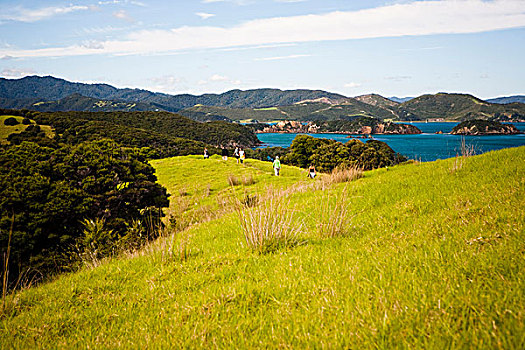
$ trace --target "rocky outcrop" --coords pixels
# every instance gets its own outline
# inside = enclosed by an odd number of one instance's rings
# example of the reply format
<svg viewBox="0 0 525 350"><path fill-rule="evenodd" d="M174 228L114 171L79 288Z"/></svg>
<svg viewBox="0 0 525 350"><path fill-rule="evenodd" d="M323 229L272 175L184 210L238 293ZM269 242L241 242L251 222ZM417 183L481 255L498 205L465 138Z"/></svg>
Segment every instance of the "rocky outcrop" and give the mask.
<svg viewBox="0 0 525 350"><path fill-rule="evenodd" d="M409 124L401 124L390 122L383 122L378 119L370 118L366 118L351 121L343 120L334 121L301 123L296 121L282 121L272 125L259 124L258 128L255 128L257 133L308 133L312 134L317 133L344 133L369 135L372 134L419 134L422 132L416 127Z"/></svg>
<svg viewBox="0 0 525 350"><path fill-rule="evenodd" d="M272 125L268 124L262 128L259 127L256 131L258 133L317 133L319 129L319 126L312 122L307 123L303 123L295 121L281 121L277 123Z"/></svg>
<svg viewBox="0 0 525 350"><path fill-rule="evenodd" d="M461 123L454 127L450 134L457 135L484 135L519 134L520 132L514 125L510 124L503 124L499 122L494 121L478 120L469 120Z"/></svg>

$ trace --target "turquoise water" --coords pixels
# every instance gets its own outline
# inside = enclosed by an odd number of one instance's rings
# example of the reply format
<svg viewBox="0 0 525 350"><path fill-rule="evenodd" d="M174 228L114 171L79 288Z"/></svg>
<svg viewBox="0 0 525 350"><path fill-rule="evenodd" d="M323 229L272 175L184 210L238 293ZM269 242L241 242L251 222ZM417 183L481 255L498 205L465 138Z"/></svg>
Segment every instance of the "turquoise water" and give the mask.
<svg viewBox="0 0 525 350"><path fill-rule="evenodd" d="M461 153L461 144L462 136L452 135L448 134L457 123L429 123L413 122L412 124L418 127L424 133L416 135L374 135L374 139L385 142L393 149L411 159L415 159L423 161L432 161L438 159L443 159L453 157ZM480 154L488 151L525 145L525 134L520 134L516 135L465 136L464 137L467 146L472 146L476 154ZM297 134L265 133L267 134L258 134L258 138L263 142L263 147L279 146L284 147L288 147ZM344 143L349 140L348 135L344 134L308 134L319 138L330 138ZM525 123L513 123L520 131L525 132ZM436 134L434 133L441 130L444 134Z"/></svg>

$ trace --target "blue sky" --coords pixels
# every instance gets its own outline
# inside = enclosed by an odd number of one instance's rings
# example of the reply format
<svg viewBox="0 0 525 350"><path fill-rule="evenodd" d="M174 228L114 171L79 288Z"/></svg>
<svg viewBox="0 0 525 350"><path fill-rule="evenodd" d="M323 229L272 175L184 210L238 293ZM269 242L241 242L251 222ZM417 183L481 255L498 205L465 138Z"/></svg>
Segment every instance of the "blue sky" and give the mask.
<svg viewBox="0 0 525 350"><path fill-rule="evenodd" d="M484 98L525 93L525 0L445 0L437 1L355 0L214 0L178 1L116 0L24 1L0 0L0 76L11 79L31 75L51 75L73 81L106 83L119 87L141 88L174 94L185 93L199 94L265 87L288 89L302 88L326 90L352 96L368 93L377 93L387 96L416 96L425 93L448 92L465 92Z"/></svg>

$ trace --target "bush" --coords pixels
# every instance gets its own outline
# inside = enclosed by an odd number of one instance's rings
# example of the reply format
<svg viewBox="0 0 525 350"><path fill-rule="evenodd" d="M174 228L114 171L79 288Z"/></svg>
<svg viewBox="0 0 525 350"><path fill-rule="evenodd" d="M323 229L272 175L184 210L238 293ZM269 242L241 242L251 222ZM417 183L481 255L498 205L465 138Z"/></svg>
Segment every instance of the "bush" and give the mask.
<svg viewBox="0 0 525 350"><path fill-rule="evenodd" d="M14 126L19 124L19 123L17 119L13 117L9 117L4 120L4 125L9 126Z"/></svg>
<svg viewBox="0 0 525 350"><path fill-rule="evenodd" d="M125 151L108 139L96 142L87 142L74 146L62 145L54 149L27 142L0 150L0 235L0 246L4 249L7 243L12 214L14 219L11 247L10 277L14 278L28 268L35 268L47 272L64 269L69 261L59 258L76 244L92 249L86 242L86 231L89 225L83 225L82 221L88 218L96 224L97 220L103 220L104 232L111 232L110 242L127 232L127 224L135 219L150 220L146 228L156 229L160 220L161 208L168 205L166 189L157 184L153 168L144 159L130 151ZM97 240L95 259L100 259L109 253L107 239L102 244Z"/></svg>
<svg viewBox="0 0 525 350"><path fill-rule="evenodd" d="M32 124L30 119L29 118L25 118L22 120L22 124L25 125L30 125Z"/></svg>
<svg viewBox="0 0 525 350"><path fill-rule="evenodd" d="M329 172L338 167L357 167L367 170L398 164L406 160L406 158L392 150L386 143L375 140L370 140L366 143L356 140L350 140L346 144L328 139L320 139L305 135L298 135L293 141L289 152L283 160L284 163L305 168L312 164L321 172Z"/></svg>

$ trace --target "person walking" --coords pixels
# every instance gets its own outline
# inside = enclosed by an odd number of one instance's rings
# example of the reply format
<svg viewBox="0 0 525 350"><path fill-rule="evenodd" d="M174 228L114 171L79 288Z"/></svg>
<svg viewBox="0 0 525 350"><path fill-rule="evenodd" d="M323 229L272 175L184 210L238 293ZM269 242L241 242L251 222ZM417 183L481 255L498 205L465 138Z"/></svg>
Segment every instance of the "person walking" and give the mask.
<svg viewBox="0 0 525 350"><path fill-rule="evenodd" d="M314 177L315 179L316 174L316 170L314 165L312 164L311 164L308 169L307 177L309 177L313 179Z"/></svg>
<svg viewBox="0 0 525 350"><path fill-rule="evenodd" d="M204 148L204 159L208 159L209 158L209 154L207 148Z"/></svg>
<svg viewBox="0 0 525 350"><path fill-rule="evenodd" d="M228 156L229 154L227 149L223 147L222 148L221 152L222 158L225 162L226 161L228 160Z"/></svg>
<svg viewBox="0 0 525 350"><path fill-rule="evenodd" d="M239 153L239 149L237 146L234 151L234 156L236 159L237 165L239 162L240 155Z"/></svg>
<svg viewBox="0 0 525 350"><path fill-rule="evenodd" d="M274 171L275 172L275 176L279 176L280 174L281 164L279 158L279 156L276 156L274 161L272 165L273 165Z"/></svg>
<svg viewBox="0 0 525 350"><path fill-rule="evenodd" d="M239 152L239 159L241 164L243 164L243 163L245 159L245 151L242 149L240 149Z"/></svg>

